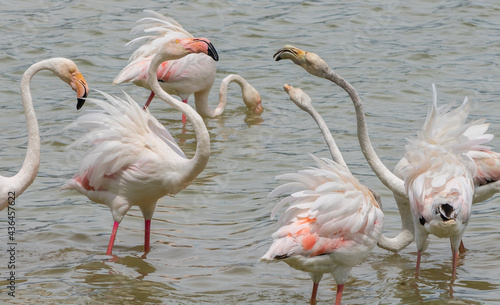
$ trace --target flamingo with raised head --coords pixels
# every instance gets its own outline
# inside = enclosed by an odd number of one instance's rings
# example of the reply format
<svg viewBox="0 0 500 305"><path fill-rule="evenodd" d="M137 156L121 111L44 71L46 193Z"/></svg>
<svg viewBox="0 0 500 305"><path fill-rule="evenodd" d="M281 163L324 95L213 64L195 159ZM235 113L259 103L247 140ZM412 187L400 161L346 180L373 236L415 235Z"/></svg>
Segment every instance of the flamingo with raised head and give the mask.
<svg viewBox="0 0 500 305"><path fill-rule="evenodd" d="M290 194L279 202L270 214L272 219L283 205L289 204L288 208L280 217L278 222L279 228L273 235L273 243L260 261L283 261L294 268L309 273L313 282L313 287L310 302L315 305L318 287L324 273L331 273L337 284L336 305L340 304L345 283L352 268L358 264L371 252L381 235L383 227L383 216L378 195L359 182L348 169L333 138L324 121L312 105L310 97L299 89L286 84L284 88L291 100L301 109L309 113L317 123L321 130L334 160L313 158L316 162L317 167L299 171L298 173L286 174L276 177L279 180L291 181L270 192L269 197Z"/></svg>
<svg viewBox="0 0 500 305"><path fill-rule="evenodd" d="M17 197L21 195L33 182L39 170L40 162L40 137L38 124L33 104L30 88L31 80L35 74L42 70L49 70L70 86L77 94L77 109L82 108L88 93L88 85L74 62L66 58L52 58L35 63L24 72L20 86L22 103L27 124L28 134L28 144L26 156L19 172L11 177L0 176L0 191L2 195L0 199L0 211L7 207Z"/></svg>
<svg viewBox="0 0 500 305"><path fill-rule="evenodd" d="M373 148L370 141L360 97L352 85L333 71L317 54L304 51L289 45L287 45L274 54L275 60L289 59L302 67L308 72L313 75L330 80L345 90L351 98L355 107L358 126L358 137L362 151L371 167L383 183L393 191L399 210L402 222L402 231L394 238L388 238L382 235L379 241L378 245L385 249L396 252L404 248L412 242L414 238L416 224L414 225L406 188L403 180L396 176L380 161ZM482 186L476 174L475 179L476 185L480 185L474 189L474 193L473 202L479 202L493 196L496 192L500 191L500 181L494 179L498 179L498 169L488 172L487 181L493 182ZM465 154L471 158L476 151L490 151L482 145L471 146ZM485 143L491 139L491 136L487 136L482 134L475 134L481 143ZM457 137L459 140L468 139L473 128L470 130L465 128L461 131L465 132L463 138ZM480 159L475 159L476 164L480 163ZM490 164L499 164L494 162L490 161ZM486 129L481 129L484 133Z"/></svg>
<svg viewBox="0 0 500 305"><path fill-rule="evenodd" d="M255 88L250 85L244 78L238 75L229 75L221 82L218 106L213 110L209 109L208 100L209 94L214 82L216 74L216 67L215 63L219 58L217 52L212 47L209 51L210 58L201 54L190 54L180 59L166 61L161 64L157 72L157 78L161 82L161 86L167 93L178 96L186 103L190 95L194 93L196 110L200 115L211 118L221 115L226 107L227 97L227 85L234 81L241 87L243 100L248 109L253 113L260 114L263 110L260 96ZM193 38L193 36L174 20L154 11L145 10L151 16L139 20L139 24L131 32L135 34L147 34L131 40L127 45L143 43L132 55L129 60L129 64L117 75L113 83L117 84L131 82L146 89L151 90L147 80L147 71L152 58L165 41L176 39ZM152 90L150 95L143 108L148 107L155 94ZM186 122L184 114L181 121Z"/></svg>
<svg viewBox="0 0 500 305"><path fill-rule="evenodd" d="M70 127L91 129L89 133L74 144L88 141L92 146L82 159L78 173L66 183L65 188L73 189L86 196L94 202L105 204L110 208L114 222L113 228L106 254L111 255L119 224L131 206L139 206L145 220L145 229L144 246L145 256L150 250L150 232L151 220L158 200L166 195L173 196L188 186L204 170L210 155L210 141L207 129L201 117L194 109L172 97L161 88L156 77L156 70L165 60L175 60L194 52L203 53L206 57L213 46L202 39L186 38L166 42L154 56L148 70L148 84L158 97L185 114L193 125L197 141L195 154L191 159L187 158L168 131L148 111L144 111L129 97L124 100L107 95L108 103L101 101L94 101L105 111L86 114L73 123Z"/></svg>

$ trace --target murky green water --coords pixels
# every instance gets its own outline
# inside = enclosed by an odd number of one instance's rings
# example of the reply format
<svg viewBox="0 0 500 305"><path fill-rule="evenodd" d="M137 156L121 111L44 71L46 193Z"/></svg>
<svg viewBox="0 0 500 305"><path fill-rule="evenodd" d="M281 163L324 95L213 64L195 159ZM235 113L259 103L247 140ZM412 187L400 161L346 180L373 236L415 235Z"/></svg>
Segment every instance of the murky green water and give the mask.
<svg viewBox="0 0 500 305"><path fill-rule="evenodd" d="M313 119L293 105L281 88L287 82L308 92L333 131L348 164L361 181L381 193L386 215L385 234L394 235L399 227L398 213L390 191L386 190L369 169L357 146L353 106L345 93L324 80L314 78L288 61L274 62L271 55L286 43L320 54L339 73L356 86L364 100L373 144L384 162L392 168L402 156L407 137L413 136L423 123L431 97L431 83L436 83L441 103L469 96L474 102L472 118L486 117L492 134L500 135L500 83L498 57L500 53L500 5L492 1L345 1L332 4L328 1L225 1L212 3L208 1L81 1L55 0L0 2L0 159L1 175L17 173L24 157L27 133L18 89L21 75L32 62L60 55L74 59L91 87L119 95L123 89L142 104L149 93L133 85L110 85L133 51L123 45L132 38L129 31L148 8L170 15L196 36L210 38L220 55L216 84L228 73L240 73L260 91L266 109L260 119L247 115L236 86L231 88L229 107L221 118L205 120L211 135L212 156L206 169L193 184L174 198L160 199L152 224L152 252L142 260L143 220L138 209L132 209L119 228L114 261L104 255L113 223L108 208L92 203L78 193L58 190L77 171L77 152L65 149L80 133L62 129L82 113L74 110L74 93L49 73L38 74L31 85L42 136L42 159L39 175L31 187L17 201L16 230L16 298L8 296L7 214L0 212L0 300L7 303L28 304L307 304L312 284L308 275L281 264L256 263L270 244L276 221L268 218L276 201L266 198L269 191L278 185L273 176L313 165L309 153L328 158L328 150ZM433 239L423 259L421 278L414 280L416 251L414 243L397 255L377 248L362 265L354 268L344 294L344 304L496 304L500 303L500 272L499 198L475 205L473 216L463 239L469 251L461 257L456 283L450 289L451 253L448 240ZM156 100L150 110L165 124L189 156L195 149L195 138L190 126L183 136L179 113ZM336 293L332 277L325 276L318 291L319 304L331 304ZM211 96L214 106L218 88L213 88ZM499 151L498 138L491 143Z"/></svg>

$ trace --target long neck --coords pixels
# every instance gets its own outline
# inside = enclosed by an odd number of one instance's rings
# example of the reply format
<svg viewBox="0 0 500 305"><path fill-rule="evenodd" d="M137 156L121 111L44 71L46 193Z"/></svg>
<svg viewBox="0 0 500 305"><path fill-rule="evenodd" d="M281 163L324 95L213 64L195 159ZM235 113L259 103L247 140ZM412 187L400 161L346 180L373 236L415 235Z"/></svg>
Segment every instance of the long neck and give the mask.
<svg viewBox="0 0 500 305"><path fill-rule="evenodd" d="M323 135L329 149L332 157L335 162L345 166L346 170L348 168L339 149L338 148L332 135L330 131L325 122L321 116L311 104L310 106L305 109L317 123Z"/></svg>
<svg viewBox="0 0 500 305"><path fill-rule="evenodd" d="M210 140L208 131L201 116L190 106L177 100L164 91L160 86L156 76L156 72L160 64L166 60L159 56L155 56L152 61L148 73L148 84L157 96L168 104L177 109L185 114L187 118L193 125L196 135L197 142L195 156L189 161L191 168L185 171L186 174L185 179L190 181L197 177L204 169L208 161L210 154Z"/></svg>
<svg viewBox="0 0 500 305"><path fill-rule="evenodd" d="M230 74L222 80L219 89L219 103L215 109L211 110L208 105L209 90L198 93L195 94L195 98L196 108L198 112L207 117L213 118L221 115L225 109L227 102L227 97L228 87L231 82L235 82L239 85L241 89L243 94L244 90L249 84L244 78L239 75L235 74Z"/></svg>
<svg viewBox="0 0 500 305"><path fill-rule="evenodd" d="M47 61L41 61L31 66L23 75L21 83L21 96L25 117L27 122L28 136L28 143L27 152L22 166L19 172L11 178L10 182L16 189L16 196L19 196L34 180L38 172L40 163L40 140L39 129L30 91L30 85L32 77L41 70L48 69Z"/></svg>
<svg viewBox="0 0 500 305"><path fill-rule="evenodd" d="M361 149L367 161L372 169L376 174L384 185L385 185L394 193L400 196L406 197L407 196L405 191L404 182L392 173L382 162L374 150L369 137L362 103L360 98L353 86L340 76L335 73L330 69L328 69L325 78L333 82L345 90L350 97L354 105L357 119L357 134Z"/></svg>

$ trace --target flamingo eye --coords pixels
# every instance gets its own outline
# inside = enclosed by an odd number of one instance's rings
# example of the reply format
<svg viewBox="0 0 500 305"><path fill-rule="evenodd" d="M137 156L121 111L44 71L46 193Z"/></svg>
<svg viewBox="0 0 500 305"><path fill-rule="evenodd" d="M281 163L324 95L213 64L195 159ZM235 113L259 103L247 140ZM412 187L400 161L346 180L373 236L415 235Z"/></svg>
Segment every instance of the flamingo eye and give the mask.
<svg viewBox="0 0 500 305"><path fill-rule="evenodd" d="M181 40L177 39L176 38L175 43L180 43L180 41Z"/></svg>

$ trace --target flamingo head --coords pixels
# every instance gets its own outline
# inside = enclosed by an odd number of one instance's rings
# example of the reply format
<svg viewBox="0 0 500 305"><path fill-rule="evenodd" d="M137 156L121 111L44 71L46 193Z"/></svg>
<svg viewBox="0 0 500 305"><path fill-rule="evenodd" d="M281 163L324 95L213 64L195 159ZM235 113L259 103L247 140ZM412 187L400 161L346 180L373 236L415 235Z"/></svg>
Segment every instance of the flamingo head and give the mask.
<svg viewBox="0 0 500 305"><path fill-rule="evenodd" d="M261 114L263 112L263 108L260 95L256 89L252 86L249 83L247 86L243 87L242 94L243 100L248 109L253 113L257 114Z"/></svg>
<svg viewBox="0 0 500 305"><path fill-rule="evenodd" d="M189 53L204 53L212 58L218 62L219 58L217 51L209 40L205 38L185 38L183 39L177 39L173 42L182 46Z"/></svg>
<svg viewBox="0 0 500 305"><path fill-rule="evenodd" d="M68 83L71 87L77 94L77 109L80 109L83 105L88 94L89 88L83 76L74 62L68 59L64 58L56 58L56 64L53 70L56 75L61 78L64 82Z"/></svg>
<svg viewBox="0 0 500 305"><path fill-rule="evenodd" d="M311 99L304 91L299 88L295 88L291 85L285 84L283 87L285 92L289 95L291 101L295 103L300 109L305 111L308 112L312 104L312 100Z"/></svg>
<svg viewBox="0 0 500 305"><path fill-rule="evenodd" d="M316 54L311 52L304 51L293 46L289 45L285 45L285 46L276 52L273 57L277 61L284 59L289 59L296 64L302 67L309 73L315 76L323 78L327 75L327 73L330 69L324 60Z"/></svg>

